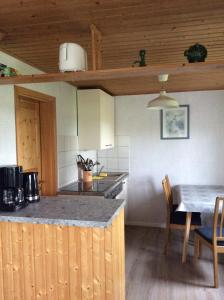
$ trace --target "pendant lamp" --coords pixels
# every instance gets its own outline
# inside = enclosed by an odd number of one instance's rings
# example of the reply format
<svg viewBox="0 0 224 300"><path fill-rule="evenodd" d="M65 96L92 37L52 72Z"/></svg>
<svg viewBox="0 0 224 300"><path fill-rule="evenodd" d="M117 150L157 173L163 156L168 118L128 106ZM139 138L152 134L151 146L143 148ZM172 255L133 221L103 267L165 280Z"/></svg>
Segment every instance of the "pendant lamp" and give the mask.
<svg viewBox="0 0 224 300"><path fill-rule="evenodd" d="M147 105L147 109L154 110L160 110L166 108L178 108L179 106L178 102L173 98L167 95L166 91L164 90L162 90L159 95L159 96L154 99L149 101ZM168 74L162 74L158 76L159 83L160 82L166 82L168 79Z"/></svg>
<svg viewBox="0 0 224 300"><path fill-rule="evenodd" d="M161 91L159 95L159 96L154 99L149 101L147 105L147 108L153 110L160 110L164 108L178 108L179 106L178 102L173 98L167 95L166 92L167 91Z"/></svg>

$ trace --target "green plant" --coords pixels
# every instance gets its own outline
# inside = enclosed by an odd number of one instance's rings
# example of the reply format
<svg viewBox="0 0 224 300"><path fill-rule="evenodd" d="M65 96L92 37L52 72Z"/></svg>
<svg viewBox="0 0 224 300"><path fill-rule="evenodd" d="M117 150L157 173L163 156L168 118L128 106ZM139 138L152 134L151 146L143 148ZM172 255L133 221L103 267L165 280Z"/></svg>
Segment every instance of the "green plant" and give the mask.
<svg viewBox="0 0 224 300"><path fill-rule="evenodd" d="M92 171L94 167L94 166L99 165L101 164L98 161L94 162L92 161L94 160L88 159L90 158L84 159L82 155L78 154L80 155L77 155L77 166L84 171Z"/></svg>

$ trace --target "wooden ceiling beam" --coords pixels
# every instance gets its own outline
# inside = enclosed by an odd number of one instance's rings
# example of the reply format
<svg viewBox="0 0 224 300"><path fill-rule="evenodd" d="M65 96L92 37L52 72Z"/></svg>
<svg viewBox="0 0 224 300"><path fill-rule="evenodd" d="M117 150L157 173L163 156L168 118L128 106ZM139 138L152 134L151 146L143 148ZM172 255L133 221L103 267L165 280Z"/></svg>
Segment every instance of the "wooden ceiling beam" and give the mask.
<svg viewBox="0 0 224 300"><path fill-rule="evenodd" d="M90 25L91 37L91 43L92 61L92 69L94 70L98 70L102 69L102 35L100 30L93 24Z"/></svg>

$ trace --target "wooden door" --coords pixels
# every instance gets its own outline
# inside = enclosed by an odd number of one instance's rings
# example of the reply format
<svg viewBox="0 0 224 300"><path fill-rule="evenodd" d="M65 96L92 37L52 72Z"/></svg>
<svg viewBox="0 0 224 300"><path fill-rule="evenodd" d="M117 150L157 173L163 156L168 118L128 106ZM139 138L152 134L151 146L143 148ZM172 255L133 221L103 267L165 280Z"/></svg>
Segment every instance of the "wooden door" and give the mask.
<svg viewBox="0 0 224 300"><path fill-rule="evenodd" d="M41 145L40 136L41 138L40 129L40 106L39 102L29 98L19 97L17 109L17 154L18 164L22 166L24 171L34 171L38 172L39 181L41 179Z"/></svg>
<svg viewBox="0 0 224 300"><path fill-rule="evenodd" d="M39 175L39 179L41 182L41 194L45 196L52 196L57 194L57 156L56 133L56 101L55 97L21 87L15 86L15 102L16 124L17 154L17 164L22 165L25 171L38 171Z"/></svg>

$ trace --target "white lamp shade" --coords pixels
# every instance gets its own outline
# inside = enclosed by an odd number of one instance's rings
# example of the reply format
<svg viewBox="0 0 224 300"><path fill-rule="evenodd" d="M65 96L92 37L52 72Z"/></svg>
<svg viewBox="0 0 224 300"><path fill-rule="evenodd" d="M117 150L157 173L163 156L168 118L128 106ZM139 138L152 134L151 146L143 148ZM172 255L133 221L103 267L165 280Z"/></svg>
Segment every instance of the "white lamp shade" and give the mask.
<svg viewBox="0 0 224 300"><path fill-rule="evenodd" d="M147 108L151 110L160 110L166 108L178 108L179 106L178 102L173 98L167 95L165 91L161 91L159 96L156 98L148 102L150 103L147 104Z"/></svg>

